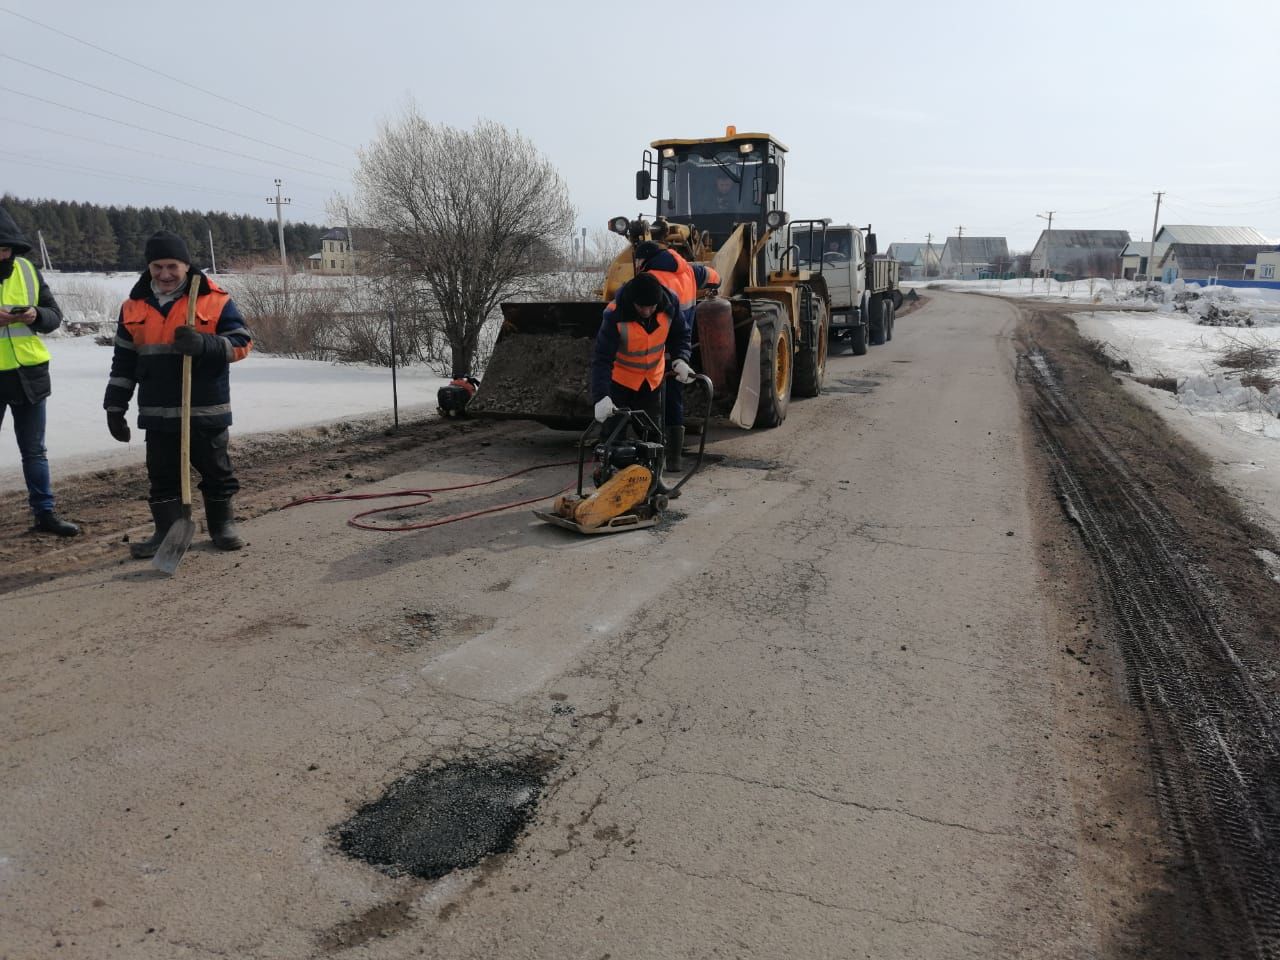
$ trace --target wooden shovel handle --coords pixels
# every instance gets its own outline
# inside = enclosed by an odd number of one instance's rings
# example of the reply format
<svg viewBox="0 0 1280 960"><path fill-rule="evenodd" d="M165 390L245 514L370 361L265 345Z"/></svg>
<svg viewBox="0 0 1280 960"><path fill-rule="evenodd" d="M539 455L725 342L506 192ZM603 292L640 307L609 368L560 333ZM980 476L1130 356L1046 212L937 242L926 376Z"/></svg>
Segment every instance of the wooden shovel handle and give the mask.
<svg viewBox="0 0 1280 960"><path fill-rule="evenodd" d="M189 512L192 502L190 475L190 435L192 372L192 356L184 354L182 364L180 442L180 475L182 504ZM198 293L200 277L197 275L192 277L187 296L188 300L185 321L186 327L194 327L196 322Z"/></svg>

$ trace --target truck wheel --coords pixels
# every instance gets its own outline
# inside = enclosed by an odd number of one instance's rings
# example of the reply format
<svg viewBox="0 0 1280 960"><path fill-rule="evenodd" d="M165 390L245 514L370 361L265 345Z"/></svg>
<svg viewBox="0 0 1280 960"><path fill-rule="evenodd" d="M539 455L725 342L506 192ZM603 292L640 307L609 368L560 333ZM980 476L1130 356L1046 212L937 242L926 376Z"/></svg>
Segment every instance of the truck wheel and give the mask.
<svg viewBox="0 0 1280 960"><path fill-rule="evenodd" d="M760 370L761 383L758 409L755 425L759 427L770 428L779 426L785 418L792 390L793 364L792 330L789 322L775 314L771 317L757 317L761 335Z"/></svg>
<svg viewBox="0 0 1280 960"><path fill-rule="evenodd" d="M861 321L849 329L851 353L856 356L866 355L868 348L867 326L865 321Z"/></svg>
<svg viewBox="0 0 1280 960"><path fill-rule="evenodd" d="M823 313L808 344L801 344L796 354L794 392L795 397L805 398L818 396L821 392L825 377L828 348L828 319Z"/></svg>
<svg viewBox="0 0 1280 960"><path fill-rule="evenodd" d="M896 319L896 312L891 298L884 301L885 324L885 338L886 342L891 341L893 337L893 330Z"/></svg>
<svg viewBox="0 0 1280 960"><path fill-rule="evenodd" d="M886 335L885 325L886 319L883 299L878 295L870 298L868 308L868 327L869 341L871 345L880 345L885 343Z"/></svg>

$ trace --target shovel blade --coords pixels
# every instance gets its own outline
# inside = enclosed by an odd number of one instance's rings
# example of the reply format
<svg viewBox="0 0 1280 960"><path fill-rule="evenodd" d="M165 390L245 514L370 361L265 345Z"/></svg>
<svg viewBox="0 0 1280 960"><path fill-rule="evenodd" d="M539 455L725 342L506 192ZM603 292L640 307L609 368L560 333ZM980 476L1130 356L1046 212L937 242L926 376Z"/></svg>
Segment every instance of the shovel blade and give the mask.
<svg viewBox="0 0 1280 960"><path fill-rule="evenodd" d="M184 510L184 516L173 523L152 560L152 566L170 576L174 574L193 540L195 529L195 524L191 517L190 506Z"/></svg>

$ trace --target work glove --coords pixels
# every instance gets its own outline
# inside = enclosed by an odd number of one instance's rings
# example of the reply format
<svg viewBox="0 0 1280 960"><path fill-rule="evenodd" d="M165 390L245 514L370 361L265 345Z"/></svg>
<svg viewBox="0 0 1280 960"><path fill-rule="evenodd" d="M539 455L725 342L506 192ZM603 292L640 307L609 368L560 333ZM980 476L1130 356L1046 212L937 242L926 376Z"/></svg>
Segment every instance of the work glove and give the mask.
<svg viewBox="0 0 1280 960"><path fill-rule="evenodd" d="M205 337L192 327L186 326L180 326L174 331L173 346L179 353L195 357L201 356L205 349Z"/></svg>
<svg viewBox="0 0 1280 960"><path fill-rule="evenodd" d="M692 382L694 378L694 373L690 365L684 359L676 359L672 365L672 371L677 381L683 384L687 384Z"/></svg>
<svg viewBox="0 0 1280 960"><path fill-rule="evenodd" d="M602 423L615 413L617 408L612 399L607 395L595 404L594 411L595 420Z"/></svg>
<svg viewBox="0 0 1280 960"><path fill-rule="evenodd" d="M108 429L112 437L118 441L124 443L130 442L131 436L131 431L124 414L117 412L107 412L107 423Z"/></svg>

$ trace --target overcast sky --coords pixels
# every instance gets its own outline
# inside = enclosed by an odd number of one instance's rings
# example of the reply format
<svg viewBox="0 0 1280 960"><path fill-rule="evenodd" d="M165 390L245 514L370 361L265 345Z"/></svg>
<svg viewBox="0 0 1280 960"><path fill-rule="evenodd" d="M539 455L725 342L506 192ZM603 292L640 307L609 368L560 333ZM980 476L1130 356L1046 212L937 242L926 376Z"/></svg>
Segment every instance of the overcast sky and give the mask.
<svg viewBox="0 0 1280 960"><path fill-rule="evenodd" d="M0 190L20 196L272 214L273 178L283 178L291 219L322 223L330 196L348 191L359 148L412 97L425 118L463 128L486 118L520 130L561 170L585 228L600 229L611 215L640 213L633 190L641 152L654 138L719 136L726 126L771 133L788 146L787 203L790 215L875 225L881 244L964 234L1006 236L1012 250L1030 249L1052 209L1055 228L1127 229L1136 239L1149 237L1156 190L1166 191L1160 222L1251 225L1280 240L1280 130L1274 102L1280 5L1273 0L1033 3L704 0L672 5L596 2L250 2L231 0L201 6L91 0L0 1L6 143L0 149Z"/></svg>

